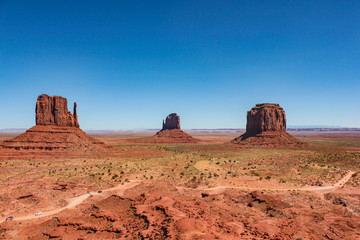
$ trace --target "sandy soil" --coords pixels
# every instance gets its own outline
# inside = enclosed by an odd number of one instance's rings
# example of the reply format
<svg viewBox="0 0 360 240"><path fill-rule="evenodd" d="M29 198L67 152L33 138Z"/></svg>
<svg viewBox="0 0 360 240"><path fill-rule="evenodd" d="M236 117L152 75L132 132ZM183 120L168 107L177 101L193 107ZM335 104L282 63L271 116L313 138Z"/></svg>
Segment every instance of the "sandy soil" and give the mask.
<svg viewBox="0 0 360 240"><path fill-rule="evenodd" d="M300 138L308 144L300 148L258 148L242 147L229 143L234 135L196 135L200 143L144 143L128 140L146 136L102 136L98 139L113 147L114 151L97 155L66 153L51 151L0 150L0 239L188 239L356 239L360 237L360 173L360 136L317 136L312 133L308 136L304 135ZM5 221L7 216L15 216L13 221ZM41 210L41 216L35 216Z"/></svg>

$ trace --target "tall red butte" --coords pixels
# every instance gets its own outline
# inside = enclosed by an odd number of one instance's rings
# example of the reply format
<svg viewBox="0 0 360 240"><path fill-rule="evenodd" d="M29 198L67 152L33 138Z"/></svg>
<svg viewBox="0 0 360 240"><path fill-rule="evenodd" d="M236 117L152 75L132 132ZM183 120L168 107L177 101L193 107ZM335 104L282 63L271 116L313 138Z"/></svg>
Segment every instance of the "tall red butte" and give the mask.
<svg viewBox="0 0 360 240"><path fill-rule="evenodd" d="M79 128L77 113L77 105L75 101L74 105L74 114L68 111L67 104L67 99L59 96L50 96L43 94L38 97L36 104L36 125L50 125L68 127L75 127Z"/></svg>
<svg viewBox="0 0 360 240"><path fill-rule="evenodd" d="M43 94L38 97L36 104L36 125L17 137L11 139L3 142L1 146L6 149L27 150L43 150L52 151L56 150L76 152L91 152L105 149L106 145L100 141L89 136L79 128L78 118L76 111L77 106L74 102L74 113L72 114L67 107L67 99L59 96L50 96Z"/></svg>
<svg viewBox="0 0 360 240"><path fill-rule="evenodd" d="M156 142L160 142L179 143L195 143L199 141L198 139L194 138L180 129L180 117L175 113L171 113L166 117L165 122L163 119L163 125L162 130L156 133L154 137Z"/></svg>
<svg viewBox="0 0 360 240"><path fill-rule="evenodd" d="M258 104L249 111L247 113L247 119L246 132L242 135L231 141L234 143L240 144L255 145L275 146L280 145L300 145L304 143L286 132L286 117L285 112L282 107L279 106L279 104L265 103L261 103L263 104Z"/></svg>

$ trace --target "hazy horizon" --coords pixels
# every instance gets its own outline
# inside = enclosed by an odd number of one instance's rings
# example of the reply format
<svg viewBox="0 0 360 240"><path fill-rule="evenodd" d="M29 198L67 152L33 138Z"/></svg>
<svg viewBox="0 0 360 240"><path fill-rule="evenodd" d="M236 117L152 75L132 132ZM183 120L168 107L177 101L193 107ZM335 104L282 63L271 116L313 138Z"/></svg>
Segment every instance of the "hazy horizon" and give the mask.
<svg viewBox="0 0 360 240"><path fill-rule="evenodd" d="M100 131L109 132L127 132L135 131L133 132L150 131L156 131L154 132L161 130L161 126L157 128L145 128L123 129L119 129L121 128L115 129L82 129L86 132L102 132ZM360 130L360 128L344 127L339 126L317 125L306 125L304 126L288 126L287 129L353 129ZM182 128L182 130L187 131L194 131L199 130L197 131L208 130L221 131L238 130L245 131L246 128L190 128L186 129ZM24 132L28 129L26 128L7 128L3 129L0 129L1 134L2 133L20 133Z"/></svg>

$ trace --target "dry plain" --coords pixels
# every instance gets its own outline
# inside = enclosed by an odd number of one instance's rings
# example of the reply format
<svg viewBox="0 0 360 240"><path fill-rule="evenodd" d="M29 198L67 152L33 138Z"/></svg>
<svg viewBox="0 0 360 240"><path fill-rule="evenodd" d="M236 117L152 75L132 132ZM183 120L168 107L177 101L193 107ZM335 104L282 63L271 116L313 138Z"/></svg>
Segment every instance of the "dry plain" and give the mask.
<svg viewBox="0 0 360 240"><path fill-rule="evenodd" d="M191 134L201 142L185 144L146 143L151 134L93 134L92 136L112 146L111 153L75 155L48 151L0 150L0 239L233 239L358 239L360 235L360 133L356 131L350 132L322 132L304 131L291 133L308 144L300 147L290 148L267 148L239 146L228 142L239 134L231 131L226 133L197 133ZM1 135L0 141L9 139L12 135ZM38 212L43 212L38 217L34 214ZM13 215L13 220L4 220Z"/></svg>

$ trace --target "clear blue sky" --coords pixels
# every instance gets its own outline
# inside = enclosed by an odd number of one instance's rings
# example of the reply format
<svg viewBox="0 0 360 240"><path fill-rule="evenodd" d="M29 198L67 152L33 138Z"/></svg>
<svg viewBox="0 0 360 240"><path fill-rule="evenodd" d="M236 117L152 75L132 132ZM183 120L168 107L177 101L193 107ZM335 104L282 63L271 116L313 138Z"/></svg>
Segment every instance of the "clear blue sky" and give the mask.
<svg viewBox="0 0 360 240"><path fill-rule="evenodd" d="M360 1L243 1L239 0L169 1L120 1L64 0L58 1L0 0L0 128L27 128L34 125L36 97L41 94L58 95L68 98L69 104L77 100L80 125L84 129L120 129L161 128L162 119L174 111L180 115L183 128L244 128L246 123L246 112L257 103L268 102L278 103L285 109L289 125L330 125L350 127L360 127Z"/></svg>

